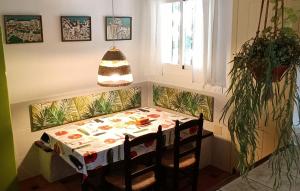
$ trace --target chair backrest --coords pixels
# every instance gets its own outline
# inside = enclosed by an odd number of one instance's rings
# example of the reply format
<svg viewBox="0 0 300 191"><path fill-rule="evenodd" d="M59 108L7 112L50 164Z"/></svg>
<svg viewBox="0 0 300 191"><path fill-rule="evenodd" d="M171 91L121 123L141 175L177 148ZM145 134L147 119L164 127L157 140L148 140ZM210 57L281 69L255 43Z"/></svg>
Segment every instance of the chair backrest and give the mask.
<svg viewBox="0 0 300 191"><path fill-rule="evenodd" d="M129 140L129 136L127 135L126 134L124 145L124 150L125 172L125 181L126 191L131 191L132 189L132 181L133 179L143 175L151 171L155 172L156 182L158 178L161 160L162 138L162 128L160 125L158 128L158 132L156 133L151 133ZM144 153L137 156L131 156L131 149L136 146L153 142L155 142L156 140L156 146L155 150L149 151ZM133 172L133 164L137 164L141 163L141 162L146 159L153 159L155 160L151 160L151 164L146 166L142 169L138 169L138 171Z"/></svg>
<svg viewBox="0 0 300 191"><path fill-rule="evenodd" d="M174 166L175 170L180 168L179 167L179 163L180 159L188 155L193 154L194 154L196 160L195 161L195 167L199 169L200 155L202 138L203 126L203 115L201 112L199 119L197 119L191 120L180 125L178 120L177 119L175 129L174 150ZM195 130L196 128L196 133L193 134L193 133L189 136L182 138L181 135L182 131L189 130L191 133L191 130ZM188 144L189 144L190 147L182 152L180 152L180 148Z"/></svg>

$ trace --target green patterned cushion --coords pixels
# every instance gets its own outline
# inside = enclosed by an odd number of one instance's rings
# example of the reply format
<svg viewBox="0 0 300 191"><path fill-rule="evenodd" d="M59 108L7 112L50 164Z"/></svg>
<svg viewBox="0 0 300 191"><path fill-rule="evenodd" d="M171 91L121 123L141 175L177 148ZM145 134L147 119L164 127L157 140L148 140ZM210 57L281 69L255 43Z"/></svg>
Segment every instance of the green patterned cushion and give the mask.
<svg viewBox="0 0 300 191"><path fill-rule="evenodd" d="M31 129L32 132L65 124L94 117L121 111L134 108L141 107L141 88L131 88L127 89L122 89L113 91L105 92L84 96L77 97L66 99L53 101L45 103L41 103L30 105L30 109Z"/></svg>
<svg viewBox="0 0 300 191"><path fill-rule="evenodd" d="M213 122L213 118L214 98L209 96L199 94L194 92L186 91L175 88L166 87L155 84L153 86L153 101L154 105L168 109L172 110L189 115L196 116L194 117L199 117L200 113L203 113L204 117L204 119Z"/></svg>

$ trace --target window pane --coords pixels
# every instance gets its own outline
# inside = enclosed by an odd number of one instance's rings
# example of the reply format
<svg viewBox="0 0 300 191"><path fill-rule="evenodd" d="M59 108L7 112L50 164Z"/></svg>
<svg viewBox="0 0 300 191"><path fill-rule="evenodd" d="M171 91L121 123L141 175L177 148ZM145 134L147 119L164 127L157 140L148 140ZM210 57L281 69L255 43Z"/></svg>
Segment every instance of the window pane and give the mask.
<svg viewBox="0 0 300 191"><path fill-rule="evenodd" d="M180 8L180 2L176 2L172 3L166 3L161 6L162 24L161 22L162 30L161 29L162 37L162 48L162 62L165 63L174 64L178 64L179 58L179 49L180 27L180 19L181 15Z"/></svg>
<svg viewBox="0 0 300 191"><path fill-rule="evenodd" d="M192 63L193 57L192 59L193 51L193 47L194 25L193 27L194 19L194 1L190 0L191 1L184 1L183 4L183 46L184 50L183 55L184 65L192 65Z"/></svg>

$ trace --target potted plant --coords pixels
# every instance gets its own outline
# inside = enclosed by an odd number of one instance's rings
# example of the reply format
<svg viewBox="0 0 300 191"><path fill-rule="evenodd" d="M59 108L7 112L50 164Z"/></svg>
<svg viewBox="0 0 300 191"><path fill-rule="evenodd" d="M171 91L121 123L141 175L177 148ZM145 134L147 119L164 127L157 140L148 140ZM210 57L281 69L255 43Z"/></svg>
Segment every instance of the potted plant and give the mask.
<svg viewBox="0 0 300 191"><path fill-rule="evenodd" d="M293 180L291 173L293 168L299 169L299 142L295 135L293 127L293 117L294 107L296 104L300 116L299 106L300 100L297 83L297 71L300 65L300 38L290 25L291 21L297 20L296 14L292 9L285 6L284 0L262 0L260 15L256 36L243 44L240 50L235 56L232 62L233 64L230 74L231 82L227 94L230 96L223 110L221 120L228 120L228 126L231 136L232 141L236 147L238 155L238 169L242 175L246 175L253 165L255 161L255 154L258 142L259 121L264 119L265 124L272 121L279 134L278 144L271 158L272 171L275 178L274 189L278 189L281 183L281 176L287 176L291 184ZM268 26L268 18L271 2L274 7L270 24ZM283 175L282 165L286 166L288 173Z"/></svg>

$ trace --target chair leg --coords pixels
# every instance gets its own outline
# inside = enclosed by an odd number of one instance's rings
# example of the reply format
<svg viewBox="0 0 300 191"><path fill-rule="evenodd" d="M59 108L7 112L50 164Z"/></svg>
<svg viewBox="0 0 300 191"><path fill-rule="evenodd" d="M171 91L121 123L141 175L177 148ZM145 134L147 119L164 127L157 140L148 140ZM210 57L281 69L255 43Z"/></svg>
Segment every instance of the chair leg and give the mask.
<svg viewBox="0 0 300 191"><path fill-rule="evenodd" d="M199 170L200 169L196 168L193 170L192 185L192 191L197 191L197 186L198 180Z"/></svg>
<svg viewBox="0 0 300 191"><path fill-rule="evenodd" d="M179 186L178 181L179 181L178 178L178 172L179 171L175 170L174 170L173 174L174 172L173 176L173 180L172 185L173 183L173 189L171 190L176 191L178 190L178 184Z"/></svg>
<svg viewBox="0 0 300 191"><path fill-rule="evenodd" d="M84 177L86 176L82 174L81 177L81 191L89 191L89 186L87 182L87 177Z"/></svg>
<svg viewBox="0 0 300 191"><path fill-rule="evenodd" d="M156 191L160 191L160 187L161 187L159 180L157 180L157 182L155 184L152 188L152 190Z"/></svg>
<svg viewBox="0 0 300 191"><path fill-rule="evenodd" d="M85 181L81 183L81 190L84 191L89 191L89 187L86 182L87 181Z"/></svg>

